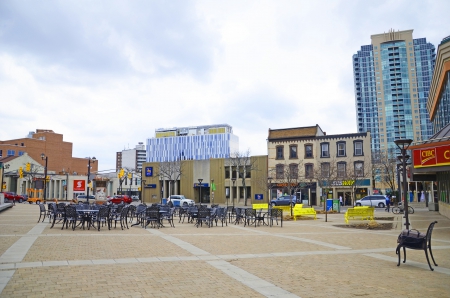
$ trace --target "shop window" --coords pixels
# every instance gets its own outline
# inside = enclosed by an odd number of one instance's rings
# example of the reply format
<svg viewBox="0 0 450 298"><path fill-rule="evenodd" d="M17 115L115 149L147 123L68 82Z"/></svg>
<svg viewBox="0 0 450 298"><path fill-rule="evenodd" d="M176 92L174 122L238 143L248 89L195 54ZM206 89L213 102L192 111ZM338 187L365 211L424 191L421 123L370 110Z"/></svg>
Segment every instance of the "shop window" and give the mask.
<svg viewBox="0 0 450 298"><path fill-rule="evenodd" d="M276 159L284 159L284 146L277 146L276 149Z"/></svg>
<svg viewBox="0 0 450 298"><path fill-rule="evenodd" d="M284 179L284 166L283 164L280 164L276 165L276 179Z"/></svg>
<svg viewBox="0 0 450 298"><path fill-rule="evenodd" d="M337 142L337 156L340 157L345 157L346 155L346 142L342 142L344 141L340 142Z"/></svg>
<svg viewBox="0 0 450 298"><path fill-rule="evenodd" d="M297 145L290 145L289 147L290 151L289 149L290 154L289 158L292 159L296 159L298 158L297 151L297 147L298 149Z"/></svg>
<svg viewBox="0 0 450 298"><path fill-rule="evenodd" d="M313 145L311 144L306 144L305 147L305 158L313 158Z"/></svg>
<svg viewBox="0 0 450 298"><path fill-rule="evenodd" d="M327 142L325 142L320 144L321 148L321 156L322 158L326 158L330 157L329 147L329 143Z"/></svg>

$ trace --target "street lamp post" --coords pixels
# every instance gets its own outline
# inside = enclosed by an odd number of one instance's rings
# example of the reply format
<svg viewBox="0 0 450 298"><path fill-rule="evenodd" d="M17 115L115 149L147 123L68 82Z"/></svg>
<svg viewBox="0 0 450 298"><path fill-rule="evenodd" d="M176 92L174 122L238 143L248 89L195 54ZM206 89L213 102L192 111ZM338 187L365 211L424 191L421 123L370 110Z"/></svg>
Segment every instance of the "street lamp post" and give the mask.
<svg viewBox="0 0 450 298"><path fill-rule="evenodd" d="M201 191L202 183L203 179L199 178L201 179L198 179L199 183L199 203L201 206L202 201L201 203Z"/></svg>
<svg viewBox="0 0 450 298"><path fill-rule="evenodd" d="M45 160L44 175L44 185L43 194L43 198L44 204L46 201L46 186L47 172L48 160L48 156L46 156L43 152L41 155L41 159L44 160Z"/></svg>
<svg viewBox="0 0 450 298"><path fill-rule="evenodd" d="M312 179L310 179L309 187L308 190L308 194L309 206L312 207L311 197L311 193Z"/></svg>
<svg viewBox="0 0 450 298"><path fill-rule="evenodd" d="M232 178L231 178L233 185L233 189L232 187L231 193L232 195L233 193L233 191L235 184L236 178L234 177ZM233 195L231 196L232 198L233 206L233 210L235 206L234 197Z"/></svg>
<svg viewBox="0 0 450 298"><path fill-rule="evenodd" d="M211 191L211 204L214 204L214 187L215 189L214 183L214 179L211 179L211 187L210 185L211 189L210 187Z"/></svg>
<svg viewBox="0 0 450 298"><path fill-rule="evenodd" d="M88 169L87 186L87 197L86 197L88 204L89 202L89 194L90 186L89 188L90 181L90 177L91 163L92 160L92 163L95 163L96 159L95 157L90 158L89 156L88 159L88 166L87 164Z"/></svg>
<svg viewBox="0 0 450 298"><path fill-rule="evenodd" d="M402 160L402 172L403 188L402 197L404 204L404 214L406 229L410 230L409 229L409 225L410 225L409 221L408 210L408 198L406 197L407 191L406 170L407 160L408 160L410 156L406 154L409 147L413 140L409 139L399 139L394 141L397 146L400 149L401 155L397 158Z"/></svg>
<svg viewBox="0 0 450 298"><path fill-rule="evenodd" d="M270 205L270 202L272 194L271 192L272 186L272 180L273 178L271 177L266 178L268 179L269 192L268 197L268 205Z"/></svg>
<svg viewBox="0 0 450 298"><path fill-rule="evenodd" d="M146 181L147 180L141 180L141 203L144 203L144 189Z"/></svg>
<svg viewBox="0 0 450 298"><path fill-rule="evenodd" d="M398 194L398 200L402 201L401 200L402 196L402 190L400 180L400 173L402 169L402 164L400 163L396 165L397 167L397 178Z"/></svg>

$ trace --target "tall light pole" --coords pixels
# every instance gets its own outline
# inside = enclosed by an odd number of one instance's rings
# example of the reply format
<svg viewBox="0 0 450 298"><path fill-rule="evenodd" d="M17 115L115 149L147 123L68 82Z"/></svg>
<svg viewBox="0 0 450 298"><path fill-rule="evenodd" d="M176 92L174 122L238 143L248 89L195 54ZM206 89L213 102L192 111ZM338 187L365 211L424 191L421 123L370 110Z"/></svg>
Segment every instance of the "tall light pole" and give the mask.
<svg viewBox="0 0 450 298"><path fill-rule="evenodd" d="M309 206L312 207L311 197L311 193L312 179L310 179L310 181L308 191L308 196Z"/></svg>
<svg viewBox="0 0 450 298"><path fill-rule="evenodd" d="M43 153L41 153L41 159L44 160L45 160L44 175L44 183L43 198L44 204L46 201L46 191L47 175L48 157Z"/></svg>
<svg viewBox="0 0 450 298"><path fill-rule="evenodd" d="M401 155L398 156L398 159L401 159L402 163L402 169L403 189L402 196L404 203L404 214L406 229L410 230L409 229L409 225L410 225L409 221L408 210L408 198L406 197L407 191L406 170L407 160L408 160L410 156L406 154L409 147L413 140L409 139L399 139L394 141L398 148L400 149Z"/></svg>
<svg viewBox="0 0 450 298"><path fill-rule="evenodd" d="M90 158L89 156L88 159L88 176L87 183L88 181L87 190L87 201L89 204L89 191L90 177L91 161L93 162L91 163L95 163L96 159L95 157Z"/></svg>
<svg viewBox="0 0 450 298"><path fill-rule="evenodd" d="M233 192L233 191L235 184L236 178L234 177L232 178L231 178L233 185L233 187L231 191L231 195ZM230 196L232 197L233 206L233 210L235 206L234 200L234 196Z"/></svg>
<svg viewBox="0 0 450 298"><path fill-rule="evenodd" d="M270 202L272 194L271 192L272 186L272 180L273 178L271 177L266 178L268 179L268 186L269 190L268 199L268 205L270 205Z"/></svg>
<svg viewBox="0 0 450 298"><path fill-rule="evenodd" d="M211 189L210 187L211 191L211 194L212 200L211 204L215 203L214 202L214 189L215 191L214 179L211 179L211 187L210 185Z"/></svg>
<svg viewBox="0 0 450 298"><path fill-rule="evenodd" d="M199 183L199 203L201 206L202 201L201 203L201 191L202 183L203 179L199 178L201 179L198 179Z"/></svg>
<svg viewBox="0 0 450 298"><path fill-rule="evenodd" d="M147 180L141 180L141 203L144 203L144 189L146 181Z"/></svg>

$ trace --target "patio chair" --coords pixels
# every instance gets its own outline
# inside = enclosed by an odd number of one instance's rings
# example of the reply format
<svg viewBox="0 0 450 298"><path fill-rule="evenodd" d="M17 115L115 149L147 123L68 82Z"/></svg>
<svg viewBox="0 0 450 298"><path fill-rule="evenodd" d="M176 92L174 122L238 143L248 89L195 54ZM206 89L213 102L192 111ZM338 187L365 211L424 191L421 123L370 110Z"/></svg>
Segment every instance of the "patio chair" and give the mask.
<svg viewBox="0 0 450 298"><path fill-rule="evenodd" d="M430 263L428 255L428 249L432 259L435 266L438 266L435 261L432 253L431 244L431 237L434 226L438 221L433 221L429 226L426 234L422 234L417 230L414 229L410 230L403 230L399 236L397 240L398 245L396 249L396 253L398 256L398 262L397 266L400 266L401 253L399 249L403 248L404 259L403 262L404 264L406 261L406 248L417 250L424 250L425 252L426 258L431 271L434 271Z"/></svg>
<svg viewBox="0 0 450 298"><path fill-rule="evenodd" d="M164 208L166 212L160 214L160 216L161 224L164 219L165 219L168 221L171 227L175 227L174 224L173 220L175 209L175 207L171 207L173 208ZM161 207L160 211L163 211L163 207Z"/></svg>
<svg viewBox="0 0 450 298"><path fill-rule="evenodd" d="M68 227L70 223L72 226L72 230L75 230L77 219L78 221L79 216L75 208L75 207L68 205L65 208L65 214L64 219L61 230L65 229L64 228L64 225L66 225L66 230Z"/></svg>
<svg viewBox="0 0 450 298"><path fill-rule="evenodd" d="M227 212L227 208L223 207L219 208L217 208L214 219L217 227L217 222L220 221L223 227L224 222L227 227L227 216L228 218Z"/></svg>
<svg viewBox="0 0 450 298"><path fill-rule="evenodd" d="M253 223L256 228L256 209L249 208L245 209L244 210L244 226L252 224L253 226Z"/></svg>
<svg viewBox="0 0 450 298"><path fill-rule="evenodd" d="M125 207L121 208L120 213L116 213L113 220L114 220L115 225L114 228L116 228L117 224L117 222L120 222L121 229L123 230L126 224L127 229L129 229L127 221L128 206L123 206ZM111 223L112 225L112 222Z"/></svg>
<svg viewBox="0 0 450 298"><path fill-rule="evenodd" d="M283 218L283 213L282 209L278 209L270 208L268 212L268 216L269 226L273 226L273 222L276 221L277 226L278 224L278 220L280 220L281 226L282 228Z"/></svg>
<svg viewBox="0 0 450 298"><path fill-rule="evenodd" d="M212 220L211 211L206 208L201 208L200 210L199 208L196 224L197 229L198 227L203 225L203 223L207 224L210 229L212 222Z"/></svg>
<svg viewBox="0 0 450 298"><path fill-rule="evenodd" d="M151 206L147 208L145 214L145 220L146 224L145 225L145 229L150 224L151 227L160 229L159 228L160 226L160 217L159 208L156 206Z"/></svg>
<svg viewBox="0 0 450 298"><path fill-rule="evenodd" d="M127 215L127 219L128 217L130 218L129 220L130 224L132 222L135 215L136 215L136 211L137 207L134 205L129 205L129 210Z"/></svg>
<svg viewBox="0 0 450 298"><path fill-rule="evenodd" d="M98 231L100 231L100 225L108 224L108 230L110 230L111 226L110 218L109 214L110 212L110 208L106 206L100 208L95 221L97 224Z"/></svg>
<svg viewBox="0 0 450 298"><path fill-rule="evenodd" d="M235 208L234 222L235 226L236 224L240 224L244 219L245 213L244 208Z"/></svg>
<svg viewBox="0 0 450 298"><path fill-rule="evenodd" d="M64 220L65 214L65 209L63 208L58 208L58 207L55 203L51 204L52 211L51 214L51 218L53 218L53 220L52 224L50 228L53 228L56 222L57 223L58 223ZM58 220L58 222L55 221Z"/></svg>
<svg viewBox="0 0 450 298"><path fill-rule="evenodd" d="M47 214L47 211L44 204L39 204L40 211L40 215L38 221L39 224L40 220L42 216L42 222L43 222Z"/></svg>
<svg viewBox="0 0 450 298"><path fill-rule="evenodd" d="M233 217L234 219L235 213L235 208L232 206L227 206L228 221L230 224Z"/></svg>

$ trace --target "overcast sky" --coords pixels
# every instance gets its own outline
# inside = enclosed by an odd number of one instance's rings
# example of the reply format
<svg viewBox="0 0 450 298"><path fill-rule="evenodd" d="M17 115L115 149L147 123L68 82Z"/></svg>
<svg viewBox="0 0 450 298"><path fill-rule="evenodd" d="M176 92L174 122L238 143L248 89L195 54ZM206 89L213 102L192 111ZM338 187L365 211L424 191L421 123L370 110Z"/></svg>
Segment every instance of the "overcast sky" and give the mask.
<svg viewBox="0 0 450 298"><path fill-rule="evenodd" d="M209 1L17 1L1 0L0 5L0 140L20 138L37 129L49 129L64 135L64 140L73 143L73 157L95 156L99 161L99 170L115 169L115 153L155 136L155 129L228 123L239 138L241 152L249 149L253 155L267 154L266 141L269 129L319 125L328 134L356 133L356 124L354 102L352 56L362 45L371 44L370 35L386 32L390 29L401 30L414 29L413 38L425 37L437 47L443 37L450 35L450 1L398 1Z"/></svg>

